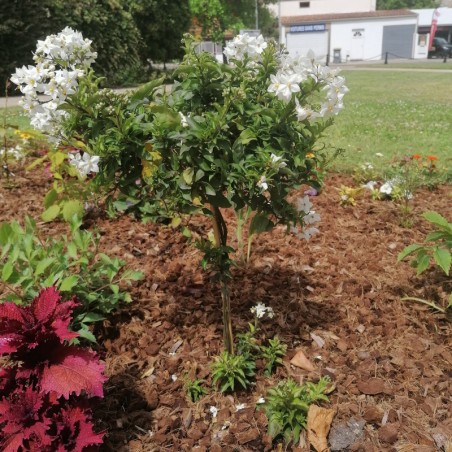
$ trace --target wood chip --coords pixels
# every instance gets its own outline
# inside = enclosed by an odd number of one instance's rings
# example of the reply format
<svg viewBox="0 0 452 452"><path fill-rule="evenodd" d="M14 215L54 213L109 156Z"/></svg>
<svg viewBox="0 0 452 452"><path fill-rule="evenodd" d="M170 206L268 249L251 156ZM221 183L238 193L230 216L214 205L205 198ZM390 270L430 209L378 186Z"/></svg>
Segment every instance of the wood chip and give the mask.
<svg viewBox="0 0 452 452"><path fill-rule="evenodd" d="M315 370L315 368L308 358L306 356L302 350L298 350L294 357L291 359L290 364L308 371L311 372Z"/></svg>

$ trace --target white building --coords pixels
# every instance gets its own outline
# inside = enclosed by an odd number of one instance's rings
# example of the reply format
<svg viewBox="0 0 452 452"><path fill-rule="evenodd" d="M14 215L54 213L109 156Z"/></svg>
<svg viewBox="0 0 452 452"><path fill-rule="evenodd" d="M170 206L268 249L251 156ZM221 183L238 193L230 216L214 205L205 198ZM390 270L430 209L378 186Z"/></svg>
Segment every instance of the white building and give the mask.
<svg viewBox="0 0 452 452"><path fill-rule="evenodd" d="M325 61L328 55L329 60L336 63L357 60L377 60L384 59L387 53L388 58L413 58L416 41L416 32L418 15L414 12L407 10L374 10L372 11L290 16L281 16L282 27L281 40L291 55L305 55L309 50L313 50L318 59Z"/></svg>
<svg viewBox="0 0 452 452"><path fill-rule="evenodd" d="M277 16L280 8L282 17L291 16L338 13L362 12L375 11L376 9L376 0L320 0L300 1L291 0L287 1L282 1L278 2L278 5L271 5L269 6Z"/></svg>

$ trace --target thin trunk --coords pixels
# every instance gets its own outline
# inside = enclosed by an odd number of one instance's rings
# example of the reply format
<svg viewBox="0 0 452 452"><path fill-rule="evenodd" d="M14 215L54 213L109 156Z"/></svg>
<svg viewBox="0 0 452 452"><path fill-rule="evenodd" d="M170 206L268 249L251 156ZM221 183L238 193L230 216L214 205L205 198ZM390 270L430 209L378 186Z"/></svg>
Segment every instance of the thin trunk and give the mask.
<svg viewBox="0 0 452 452"><path fill-rule="evenodd" d="M233 333L232 329L231 312L230 294L226 279L224 275L220 275L220 281L222 304L223 326L224 347L228 353L233 354L234 350ZM215 245L219 247L227 245L227 231L225 222L218 207L211 206L211 210L213 214L213 225L215 241ZM229 259L226 252L223 257L225 259Z"/></svg>

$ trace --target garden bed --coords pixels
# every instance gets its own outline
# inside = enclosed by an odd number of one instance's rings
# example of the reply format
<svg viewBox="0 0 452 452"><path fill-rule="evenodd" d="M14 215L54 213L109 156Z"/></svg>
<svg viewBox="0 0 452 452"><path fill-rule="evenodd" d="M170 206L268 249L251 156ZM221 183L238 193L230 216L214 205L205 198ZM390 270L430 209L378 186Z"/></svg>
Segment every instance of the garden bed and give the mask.
<svg viewBox="0 0 452 452"><path fill-rule="evenodd" d="M435 191L419 190L412 201L414 225L408 229L401 226L400 209L392 202L375 201L364 195L355 207L340 207L337 187L353 184L347 176L333 175L327 178L324 192L313 200L315 210L321 215L320 233L307 242L285 234L282 228L255 238L249 267L234 268L232 285L233 321L235 332L245 330L253 317L249 310L259 301L273 308L276 317L262 322L262 332L267 339L277 335L289 346L284 365L269 379L259 374L252 390L226 395L211 391L197 403L188 402L184 389L184 375L210 382L209 365L222 348L222 326L219 290L199 268L200 254L180 232L169 227L150 223L143 224L125 216L112 220L100 217L88 218L87 227L98 227L102 235L101 245L108 254L120 256L133 268L144 272L145 278L131 290L133 301L97 330L100 351L107 364L106 396L95 413L99 429L107 430L104 451L272 450L264 410L255 407L270 386L290 375L298 382L328 374L336 386L328 406L337 409L329 442L338 445L345 434L345 423L355 422L355 435L348 446L335 450L390 451L436 451L452 433L451 379L452 375L451 324L441 315L432 313L427 306L399 301L405 294L442 302L451 288L444 275L432 270L418 277L407 262L397 264L397 255L408 244L422 241L430 227L419 216L427 210L436 210L451 221L451 186L441 186ZM42 210L42 198L52 183L43 172L14 169L16 187L0 190L0 221L23 218L26 213L38 218ZM317 368L310 373L290 366L289 361L300 347ZM193 232L206 230L207 225L202 218L193 218L190 228ZM57 234L64 228L62 224L50 224L48 232ZM225 214L233 232L233 215ZM218 408L218 415L213 419L210 406ZM237 404L245 404L246 408L236 411Z"/></svg>

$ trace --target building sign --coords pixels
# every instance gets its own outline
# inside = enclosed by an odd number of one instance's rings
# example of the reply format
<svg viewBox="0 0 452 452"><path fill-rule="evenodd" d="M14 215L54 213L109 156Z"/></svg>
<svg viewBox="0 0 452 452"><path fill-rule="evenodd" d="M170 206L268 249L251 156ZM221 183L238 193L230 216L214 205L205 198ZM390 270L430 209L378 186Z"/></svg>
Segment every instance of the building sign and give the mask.
<svg viewBox="0 0 452 452"><path fill-rule="evenodd" d="M261 31L256 29L241 29L240 32L240 34L247 34L251 37L258 37L261 33Z"/></svg>
<svg viewBox="0 0 452 452"><path fill-rule="evenodd" d="M323 24L311 24L292 26L290 28L290 32L293 33L315 32L322 32L326 30L326 26L323 22Z"/></svg>

